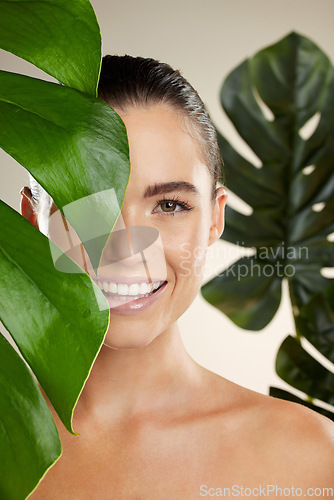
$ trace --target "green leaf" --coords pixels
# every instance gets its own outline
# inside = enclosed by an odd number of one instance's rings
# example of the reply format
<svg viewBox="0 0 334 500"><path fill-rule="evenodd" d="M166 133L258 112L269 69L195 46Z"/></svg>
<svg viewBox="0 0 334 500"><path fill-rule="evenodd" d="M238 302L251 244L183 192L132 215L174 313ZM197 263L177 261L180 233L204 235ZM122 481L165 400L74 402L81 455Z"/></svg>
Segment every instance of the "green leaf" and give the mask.
<svg viewBox="0 0 334 500"><path fill-rule="evenodd" d="M125 126L120 117L105 103L100 100L66 87L13 73L0 72L0 146L9 154L24 166L51 196L59 209L69 205L66 212L66 218L76 231L80 239L84 243L97 237L105 236L90 254L92 265L96 270L104 246L119 215L130 171L128 142ZM80 199L80 203L68 205Z"/></svg>
<svg viewBox="0 0 334 500"><path fill-rule="evenodd" d="M226 214L226 227L221 239L254 249L255 253L251 260L265 270L271 264L272 274L263 272L261 277L251 274L238 281L226 272L205 284L202 290L204 298L225 313L238 325L251 330L262 328L268 324L276 312L280 293L278 285L284 278L288 279L291 299L294 306L301 307L316 293L321 293L330 283L321 273L322 268L334 266L334 243L327 238L334 230L334 174L333 169L334 147L334 70L327 56L310 40L296 33L292 33L277 43L262 50L233 70L224 82L221 92L221 100L223 107L236 129L260 160L261 168L257 167L237 153L222 134L218 132L218 139L225 165L226 186L248 204L252 213L245 215L229 207ZM320 113L320 120L314 133L305 141L300 130L316 113ZM270 290L273 283L277 283L272 299L264 300L264 290ZM267 117L264 108L271 111L273 119ZM249 307L249 294L256 307ZM245 264L242 260L234 266Z"/></svg>
<svg viewBox="0 0 334 500"><path fill-rule="evenodd" d="M0 206L0 217L2 224L0 235L0 309L1 319L12 336L22 355L34 373L66 428L72 433L72 416L74 407L103 341L108 326L109 310L106 300L97 285L85 274L68 274L57 271L54 266L50 251L49 240L14 210L1 201ZM72 264L73 273L77 273L78 266L67 257Z"/></svg>
<svg viewBox="0 0 334 500"><path fill-rule="evenodd" d="M294 387L303 391L310 397L329 403L334 404L334 374L329 371L304 350L300 342L304 337L325 357L334 364L334 283L321 294L317 294L298 310L295 310L295 321L299 342L296 338L290 337L286 338L278 351L276 363L276 368L278 375ZM314 410L327 414L316 406ZM285 399L290 399L283 393L281 397ZM333 419L334 413L326 416Z"/></svg>
<svg viewBox="0 0 334 500"><path fill-rule="evenodd" d="M310 396L324 401L330 404L334 405L334 375L304 350L299 341L294 337L288 336L281 345L278 352L276 360L276 371L279 376L289 384Z"/></svg>
<svg viewBox="0 0 334 500"><path fill-rule="evenodd" d="M61 454L61 444L56 426L48 407L27 366L4 337L0 334L0 355L1 359L0 368L0 412L1 416L0 433L0 445L1 469L0 497L7 500L15 500L19 498L25 498L37 484L42 476Z"/></svg>
<svg viewBox="0 0 334 500"><path fill-rule="evenodd" d="M303 336L324 356L334 364L334 283L327 289L325 294L319 294L313 297L307 304L300 308L299 313L295 318L296 328L299 336Z"/></svg>
<svg viewBox="0 0 334 500"><path fill-rule="evenodd" d="M65 85L96 96L97 87L101 61L101 38L99 26L93 8L88 0L39 0L35 1L27 0L1 0L0 5L0 48L10 52L30 62L58 80Z"/></svg>
<svg viewBox="0 0 334 500"><path fill-rule="evenodd" d="M235 263L214 279L202 287L202 294L207 301L221 310L240 327L247 328L254 330L261 330L275 313L279 306L281 295L281 280L274 274L270 279L265 276L266 270L262 268L266 265L250 257L244 257ZM269 263L269 272L272 273L272 267Z"/></svg>
<svg viewBox="0 0 334 500"><path fill-rule="evenodd" d="M334 421L334 413L327 410L314 404L300 398L288 392L278 388L274 387L270 387L270 396L301 404L327 417Z"/></svg>

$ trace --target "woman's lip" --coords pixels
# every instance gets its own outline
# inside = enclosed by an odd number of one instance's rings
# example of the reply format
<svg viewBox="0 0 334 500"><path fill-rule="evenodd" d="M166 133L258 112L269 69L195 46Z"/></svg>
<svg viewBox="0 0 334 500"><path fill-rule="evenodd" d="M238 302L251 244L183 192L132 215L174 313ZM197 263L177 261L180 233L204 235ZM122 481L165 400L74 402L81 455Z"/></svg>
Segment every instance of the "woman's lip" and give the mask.
<svg viewBox="0 0 334 500"><path fill-rule="evenodd" d="M160 296L165 290L167 286L168 282L166 280L156 291L147 297L140 298L135 300L131 299L123 301L121 301L118 299L113 299L109 296L105 294L104 295L110 307L111 313L123 315L130 315L139 313L149 308L158 300Z"/></svg>

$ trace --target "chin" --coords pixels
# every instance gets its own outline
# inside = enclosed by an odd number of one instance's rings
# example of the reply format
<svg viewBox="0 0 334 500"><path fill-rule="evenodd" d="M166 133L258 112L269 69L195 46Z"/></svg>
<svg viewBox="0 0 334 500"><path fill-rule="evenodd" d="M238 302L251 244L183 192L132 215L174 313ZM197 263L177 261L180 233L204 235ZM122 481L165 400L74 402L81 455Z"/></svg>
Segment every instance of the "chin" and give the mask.
<svg viewBox="0 0 334 500"><path fill-rule="evenodd" d="M119 335L117 339L111 332L110 336L108 333L104 341L104 345L109 348L117 350L131 350L144 348L150 344L154 341L156 337L150 338L146 337L142 337L137 333L130 337L129 335L125 335L120 338Z"/></svg>

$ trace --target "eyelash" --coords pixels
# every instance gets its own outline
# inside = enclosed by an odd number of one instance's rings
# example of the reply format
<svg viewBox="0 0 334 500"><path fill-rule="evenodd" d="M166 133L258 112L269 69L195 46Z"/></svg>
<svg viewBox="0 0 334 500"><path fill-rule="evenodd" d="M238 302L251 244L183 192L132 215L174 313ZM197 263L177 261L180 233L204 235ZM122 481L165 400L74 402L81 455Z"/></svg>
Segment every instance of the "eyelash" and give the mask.
<svg viewBox="0 0 334 500"><path fill-rule="evenodd" d="M196 207L190 205L188 202L183 202L176 196L173 197L169 197L167 198L165 197L157 201L156 205L154 209L154 210L158 207L163 203L170 202L175 203L181 207L183 207L179 210L174 211L170 212L165 212L161 210L161 211L157 213L161 213L165 215L170 215L174 216L176 213L190 211Z"/></svg>

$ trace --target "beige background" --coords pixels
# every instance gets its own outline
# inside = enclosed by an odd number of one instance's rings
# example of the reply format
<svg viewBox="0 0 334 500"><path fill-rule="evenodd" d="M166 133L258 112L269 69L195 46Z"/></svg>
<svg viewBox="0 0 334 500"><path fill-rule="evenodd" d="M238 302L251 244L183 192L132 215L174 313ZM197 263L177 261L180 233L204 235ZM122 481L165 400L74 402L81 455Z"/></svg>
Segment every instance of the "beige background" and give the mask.
<svg viewBox="0 0 334 500"><path fill-rule="evenodd" d="M253 160L253 154L238 137L219 106L218 93L223 79L241 61L265 46L273 43L293 30L310 37L334 60L334 31L333 26L334 0L171 0L163 2L155 0L124 0L120 1L92 0L101 28L103 40L103 53L130 54L156 58L180 69L198 91L206 104L215 123L246 157ZM213 371L239 384L263 393L268 393L268 387L273 384L283 388L287 387L275 374L274 365L276 353L281 342L287 334L293 332L293 325L287 292L285 289L282 302L277 315L268 327L257 333L239 329L221 313L208 304L199 296L180 321L186 347L196 361ZM19 189L27 183L27 174L16 162L0 150L0 195L3 200L18 210L19 206ZM237 258L237 252L232 245L219 241L209 249L206 273L206 280L218 273ZM0 51L0 68L43 78L48 78L30 65L7 53Z"/></svg>

